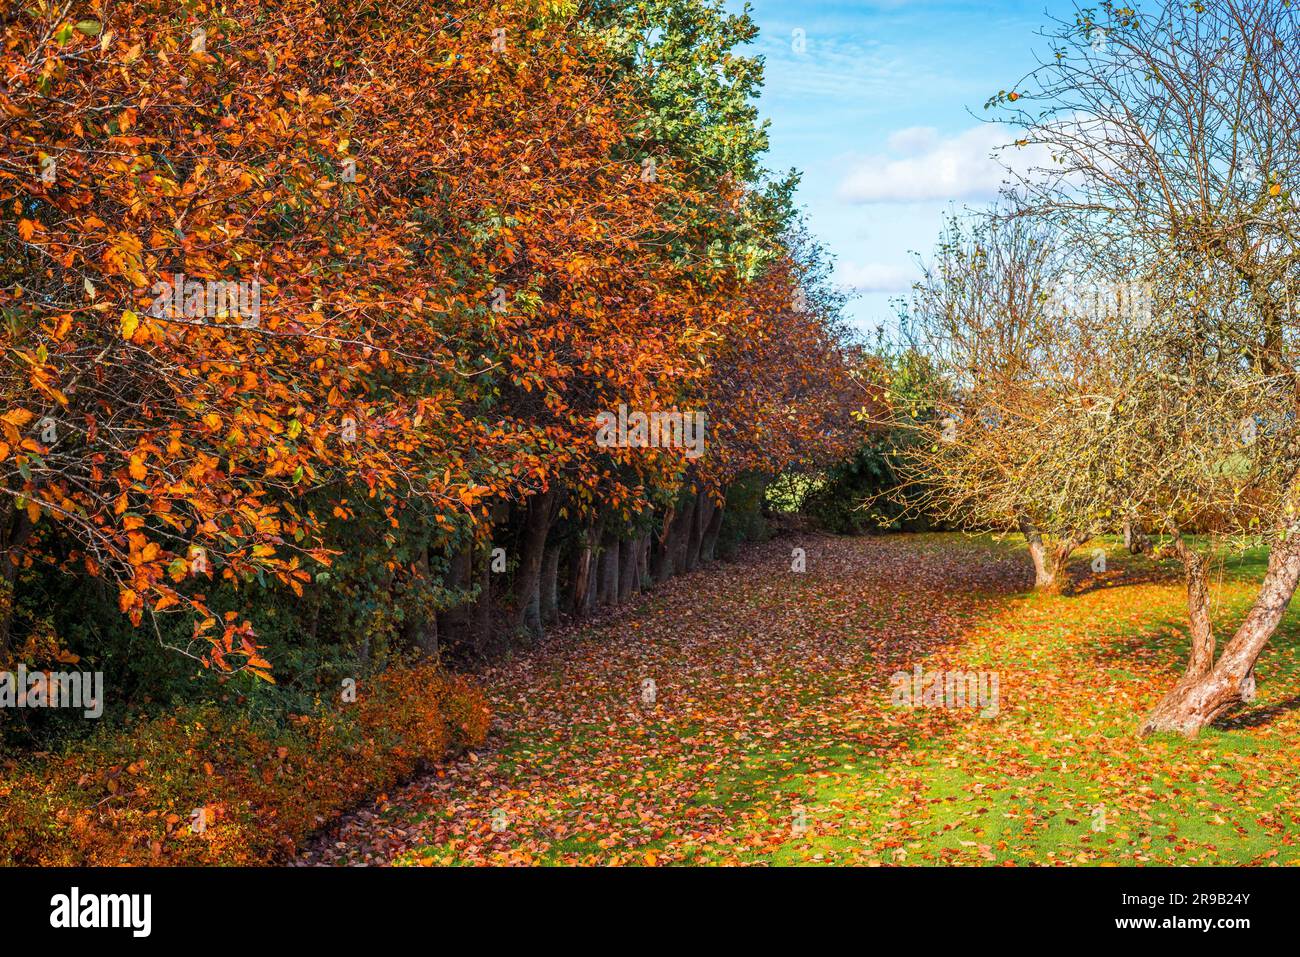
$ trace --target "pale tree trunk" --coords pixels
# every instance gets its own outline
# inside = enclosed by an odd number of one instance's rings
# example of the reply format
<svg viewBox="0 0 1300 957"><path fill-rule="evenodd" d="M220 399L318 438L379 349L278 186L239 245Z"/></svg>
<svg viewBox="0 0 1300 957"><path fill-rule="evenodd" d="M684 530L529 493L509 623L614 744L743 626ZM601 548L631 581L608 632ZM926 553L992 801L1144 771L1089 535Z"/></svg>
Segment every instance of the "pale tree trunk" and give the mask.
<svg viewBox="0 0 1300 957"><path fill-rule="evenodd" d="M582 601L582 615L589 616L593 614L598 606L599 590L599 560L598 541L593 532L593 537L587 548L586 571L586 583Z"/></svg>
<svg viewBox="0 0 1300 957"><path fill-rule="evenodd" d="M1025 539L1030 552L1035 574L1034 589L1052 590L1055 586L1055 581L1047 557L1046 549L1038 529L1023 516L1018 522L1021 532Z"/></svg>
<svg viewBox="0 0 1300 957"><path fill-rule="evenodd" d="M1174 548L1183 565L1186 581L1191 643L1191 649L1184 680L1198 679L1209 673L1214 665L1215 639L1210 614L1209 577L1209 562L1188 545L1176 528L1173 532Z"/></svg>
<svg viewBox="0 0 1300 957"><path fill-rule="evenodd" d="M1028 545L1035 572L1034 588L1048 593L1059 593L1066 583L1066 568L1070 556L1086 538L1079 536L1068 536L1053 543L1045 541L1039 529L1028 518L1021 516L1018 520L1018 525Z"/></svg>
<svg viewBox="0 0 1300 957"><path fill-rule="evenodd" d="M1054 577L1058 584L1058 588L1064 586L1067 582L1067 571L1069 559L1075 551L1086 543L1091 536L1084 534L1073 534L1057 542L1051 554L1054 564Z"/></svg>
<svg viewBox="0 0 1300 957"><path fill-rule="evenodd" d="M1224 649L1217 663L1204 675L1186 675L1159 703L1142 724L1141 733L1172 731L1191 737L1231 709L1254 695L1254 668L1260 654L1282 619L1300 580L1300 536L1295 529L1289 529L1290 535L1272 548L1263 585L1248 614Z"/></svg>
<svg viewBox="0 0 1300 957"><path fill-rule="evenodd" d="M1142 554L1151 551L1151 540L1139 522L1133 519L1126 519L1123 524L1124 546L1130 554Z"/></svg>

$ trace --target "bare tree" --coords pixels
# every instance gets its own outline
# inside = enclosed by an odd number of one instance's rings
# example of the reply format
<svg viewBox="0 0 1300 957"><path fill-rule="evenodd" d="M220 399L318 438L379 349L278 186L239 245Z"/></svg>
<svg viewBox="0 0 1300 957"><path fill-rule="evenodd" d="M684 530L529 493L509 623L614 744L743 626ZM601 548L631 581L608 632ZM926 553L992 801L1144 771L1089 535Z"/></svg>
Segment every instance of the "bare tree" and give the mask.
<svg viewBox="0 0 1300 957"><path fill-rule="evenodd" d="M1254 666L1300 581L1300 466L1294 432L1298 393L1293 350L1295 331L1289 296L1300 262L1297 209L1290 186L1300 171L1300 62L1300 14L1283 0L1208 0L1191 6L1174 3L1144 14L1108 2L1057 25L1052 55L1001 100L1021 129L1017 145L1042 149L1053 161L1023 177L1018 192L1024 211L1054 225L1064 243L1088 251L1101 270L1126 267L1150 289L1146 321L1118 323L1104 333L1110 355L1100 391L1108 412L1101 422L1110 462L1101 472L1096 499L1114 500L1124 516L1170 532L1187 574L1194 648L1186 675L1145 720L1143 730L1194 733L1252 694ZM1205 601L1203 556L1184 539L1180 529L1196 526L1233 538L1260 537L1272 546L1269 565L1259 597L1216 661Z"/></svg>
<svg viewBox="0 0 1300 957"><path fill-rule="evenodd" d="M936 371L935 416L921 426L928 433L909 458L906 491L914 497L917 485L926 490L916 501L932 513L963 525L1022 532L1033 560L1036 588L1053 591L1064 586L1064 568L1071 554L1089 537L1089 524L1059 508L1056 472L1046 461L1042 430L1058 402L1046 373L1063 367L1060 350L1073 351L1046 313L1064 264L1048 230L1028 219L991 214L951 220L922 281L916 287L910 315L917 347L929 357Z"/></svg>

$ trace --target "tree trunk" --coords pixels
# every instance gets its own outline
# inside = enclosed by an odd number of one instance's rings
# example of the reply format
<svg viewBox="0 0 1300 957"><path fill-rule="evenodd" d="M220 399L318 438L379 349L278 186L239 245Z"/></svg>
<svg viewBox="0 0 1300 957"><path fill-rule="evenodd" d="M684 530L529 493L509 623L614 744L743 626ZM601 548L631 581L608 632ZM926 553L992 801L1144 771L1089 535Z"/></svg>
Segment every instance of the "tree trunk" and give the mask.
<svg viewBox="0 0 1300 957"><path fill-rule="evenodd" d="M1051 577L1057 591L1061 591L1068 582L1068 563L1071 556L1081 542L1079 539L1070 538L1059 542L1049 550L1051 561Z"/></svg>
<svg viewBox="0 0 1300 957"><path fill-rule="evenodd" d="M440 616L439 630L444 640L459 641L466 640L470 622L468 605L462 604L442 612ZM458 591L468 590L471 586L472 564L472 550L467 547L459 550L451 556L449 564L448 583L451 588Z"/></svg>
<svg viewBox="0 0 1300 957"><path fill-rule="evenodd" d="M687 570L694 570L704 558L704 542L714 513L717 509L712 496L709 492L702 490L697 493L695 512L692 523L686 560Z"/></svg>
<svg viewBox="0 0 1300 957"><path fill-rule="evenodd" d="M650 555L652 534L646 531L637 541L634 554L636 565L635 574L637 591L643 590L650 583Z"/></svg>
<svg viewBox="0 0 1300 957"><path fill-rule="evenodd" d="M558 598L558 571L561 554L560 546L552 544L547 546L543 557L540 587L540 618L544 627L553 626L558 623L560 616Z"/></svg>
<svg viewBox="0 0 1300 957"><path fill-rule="evenodd" d="M408 620L405 632L405 636L408 646L418 649L423 657L435 660L438 654L438 623L436 613L426 616L414 616ZM417 564L420 573L427 582L429 578L429 553L426 545Z"/></svg>
<svg viewBox="0 0 1300 957"><path fill-rule="evenodd" d="M1191 649L1187 668L1184 676L1185 680L1201 678L1210 672L1214 665L1215 638L1210 616L1209 569L1207 560L1190 547L1175 528L1173 533L1174 548L1183 564L1187 589L1187 600L1191 638Z"/></svg>
<svg viewBox="0 0 1300 957"><path fill-rule="evenodd" d="M570 613L575 617L582 617L590 611L594 604L595 583L593 547L596 533L594 528L588 528L583 531L573 555L570 578L571 586L569 598Z"/></svg>
<svg viewBox="0 0 1300 957"><path fill-rule="evenodd" d="M579 613L580 607L580 599L584 581L584 561L585 555L584 538L575 542L570 553L568 565L567 586L564 596L564 602L563 606L565 613L572 617L576 617Z"/></svg>
<svg viewBox="0 0 1300 957"><path fill-rule="evenodd" d="M1049 592L1056 592L1060 590L1060 583L1057 577L1058 568L1042 538L1041 534L1035 525L1026 518L1020 517L1018 524L1029 548L1035 574L1034 589Z"/></svg>
<svg viewBox="0 0 1300 957"><path fill-rule="evenodd" d="M655 583L662 583L685 569L685 556L687 545L687 539L694 513L693 507L688 504L679 511L670 511L665 518L665 529L657 544L653 573Z"/></svg>
<svg viewBox="0 0 1300 957"><path fill-rule="evenodd" d="M7 499L4 509L0 514L0 530L3 534L0 544L0 655L8 651L11 640L12 623L17 603L17 584L22 562L22 550L35 528L25 511L14 506L11 499Z"/></svg>
<svg viewBox="0 0 1300 957"><path fill-rule="evenodd" d="M492 589L491 552L490 547L480 548L479 576L480 594L474 609L473 626L474 646L480 655L486 656L490 653L492 642Z"/></svg>
<svg viewBox="0 0 1300 957"><path fill-rule="evenodd" d="M516 573L516 589L515 628L523 630L532 640L542 636L542 620L540 607L541 575L547 537L551 523L554 494L551 490L533 496L528 500L519 566Z"/></svg>
<svg viewBox="0 0 1300 957"><path fill-rule="evenodd" d="M716 554L716 548L723 518L724 507L715 503L712 510L709 521L704 534L701 547L701 560L707 563L715 560Z"/></svg>
<svg viewBox="0 0 1300 957"><path fill-rule="evenodd" d="M586 564L587 572L587 578L581 611L581 615L586 616L592 615L598 607L599 590L599 554L597 550L595 540L588 547L588 556Z"/></svg>
<svg viewBox="0 0 1300 957"><path fill-rule="evenodd" d="M672 574L679 575L688 571L688 555L690 544L691 530L696 518L696 505L698 500L694 499L688 503L679 515L673 534Z"/></svg>
<svg viewBox="0 0 1300 957"><path fill-rule="evenodd" d="M1191 737L1253 693L1253 670L1260 654L1280 622L1300 581L1300 536L1292 529L1288 538L1274 545L1262 587L1247 616L1225 648L1218 662L1205 675L1184 677L1161 701L1145 720L1141 728L1143 735L1159 731L1172 731Z"/></svg>
<svg viewBox="0 0 1300 957"><path fill-rule="evenodd" d="M1142 554L1151 551L1151 540L1139 522L1128 518L1123 524L1124 542L1126 550L1131 554Z"/></svg>
<svg viewBox="0 0 1300 957"><path fill-rule="evenodd" d="M651 579L656 584L661 583L671 576L671 549L669 543L676 514L675 510L671 506L664 516L662 531L657 535L652 536L650 560Z"/></svg>
<svg viewBox="0 0 1300 957"><path fill-rule="evenodd" d="M407 637L409 644L420 652L421 656L427 659L436 659L438 655L438 641L439 637L437 617L431 616L425 620L409 623L407 631Z"/></svg>
<svg viewBox="0 0 1300 957"><path fill-rule="evenodd" d="M620 543L616 534L609 532L604 536L599 563L599 583L598 604L602 607L617 605L618 600L618 574L620 550Z"/></svg>
<svg viewBox="0 0 1300 957"><path fill-rule="evenodd" d="M622 603L630 599L636 588L637 552L639 543L635 540L626 540L621 543L619 557L617 595L617 602Z"/></svg>

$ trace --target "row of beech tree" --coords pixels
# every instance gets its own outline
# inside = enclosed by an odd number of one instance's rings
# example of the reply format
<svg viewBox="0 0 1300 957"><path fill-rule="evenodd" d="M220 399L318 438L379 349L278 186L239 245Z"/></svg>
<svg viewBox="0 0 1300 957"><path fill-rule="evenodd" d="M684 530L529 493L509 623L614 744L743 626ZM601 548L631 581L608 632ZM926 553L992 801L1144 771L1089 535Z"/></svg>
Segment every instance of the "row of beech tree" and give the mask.
<svg viewBox="0 0 1300 957"><path fill-rule="evenodd" d="M140 658L153 641L219 672L316 674L341 655L369 662L450 642L482 653L542 630L565 613L581 615L713 557L724 529L726 492L752 475L834 459L853 447L861 392L821 255L792 217L793 175L774 179L760 165L767 137L751 103L762 81L761 61L741 54L755 27L714 0L452 0L261 0L32 3L0 12L0 338L0 658ZM600 441L599 424L616 411L703 418L702 444ZM102 605L114 605L135 633L112 644Z"/></svg>
<svg viewBox="0 0 1300 957"><path fill-rule="evenodd" d="M1019 174L997 211L951 224L917 290L910 314L919 352L930 364L930 387L921 401L894 405L897 422L917 429L909 486L938 512L956 521L1023 532L1030 545L1039 587L1059 587L1064 562L1090 536L1125 530L1133 548L1151 548L1149 532L1186 572L1191 651L1184 676L1143 722L1143 730L1194 733L1254 695L1256 661L1289 606L1300 578L1300 329L1292 303L1300 278L1300 12L1286 0L1209 0L1191 5L1171 1L1137 11L1107 2L1056 25L1051 58L988 104L1003 114ZM1217 654L1208 583L1217 550L1253 544L1270 546L1270 562L1259 598Z"/></svg>

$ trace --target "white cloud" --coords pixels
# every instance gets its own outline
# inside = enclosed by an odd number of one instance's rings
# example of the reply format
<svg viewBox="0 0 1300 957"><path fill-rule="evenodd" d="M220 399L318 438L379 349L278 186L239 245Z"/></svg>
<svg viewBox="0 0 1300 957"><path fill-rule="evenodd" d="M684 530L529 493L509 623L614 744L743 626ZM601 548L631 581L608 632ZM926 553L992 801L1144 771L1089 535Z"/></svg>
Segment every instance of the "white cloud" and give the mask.
<svg viewBox="0 0 1300 957"><path fill-rule="evenodd" d="M899 130L890 135L887 141L887 145L890 151L905 156L913 156L934 148L939 142L938 130L933 127L916 126Z"/></svg>
<svg viewBox="0 0 1300 957"><path fill-rule="evenodd" d="M837 111L874 112L878 103L888 101L902 89L944 89L947 78L931 64L902 56L896 47L863 35L852 28L836 21L820 18L810 21L765 24L756 49L765 59L763 102L779 101L799 113L822 114L823 109L832 106ZM793 31L803 30L801 37Z"/></svg>
<svg viewBox="0 0 1300 957"><path fill-rule="evenodd" d="M856 204L929 201L991 200L996 198L1000 187L1011 178L1008 168L1024 171L1040 164L1045 151L1035 147L1020 149L1013 146L993 154L1012 140L1012 131L996 124L982 124L955 136L941 139L932 128L916 127L899 130L889 137L888 145L892 154L870 156L858 162L839 187L839 195L845 201Z"/></svg>
<svg viewBox="0 0 1300 957"><path fill-rule="evenodd" d="M837 270L836 277L841 288L858 293L901 293L907 291L919 276L915 268L885 263L873 262L862 264L842 263Z"/></svg>

